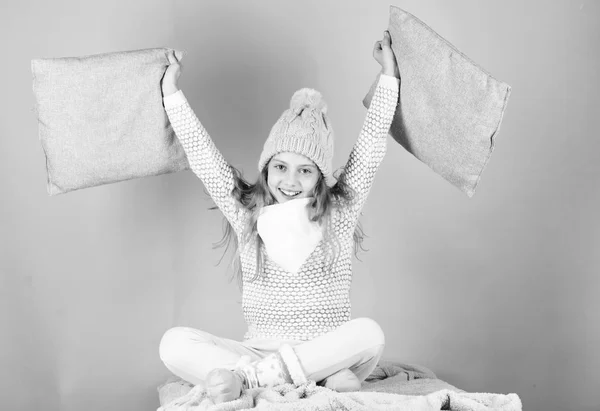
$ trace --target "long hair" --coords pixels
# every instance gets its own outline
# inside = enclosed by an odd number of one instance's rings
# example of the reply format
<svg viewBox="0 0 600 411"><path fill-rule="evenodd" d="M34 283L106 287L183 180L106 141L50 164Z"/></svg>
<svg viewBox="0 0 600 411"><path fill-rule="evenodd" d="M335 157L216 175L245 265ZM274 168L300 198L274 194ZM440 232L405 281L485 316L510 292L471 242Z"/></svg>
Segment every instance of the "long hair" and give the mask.
<svg viewBox="0 0 600 411"><path fill-rule="evenodd" d="M268 186L268 162L263 168L254 184L248 183L243 177L240 171L230 165L234 178L234 187L232 194L239 204L251 213L241 236L242 244L240 245L236 234L228 220L223 218L223 236L220 241L214 244L214 248L225 247L222 259L229 248L233 247L234 278L238 279L238 286L242 286L241 247L255 246L256 255L256 269L252 281L260 277L263 269L264 261L264 256L261 250L263 242L257 232L257 222L262 208L277 203ZM319 178L314 189L312 200L306 206L310 221L318 223L323 229L323 240L324 248L329 268L333 265L339 256L341 245L330 224L332 215L336 207L342 207L350 203L356 194L345 182L345 173L340 174L334 187L328 187L321 173L319 173ZM354 250L356 257L359 248L364 250L362 243L365 235L359 222L356 226L353 234Z"/></svg>

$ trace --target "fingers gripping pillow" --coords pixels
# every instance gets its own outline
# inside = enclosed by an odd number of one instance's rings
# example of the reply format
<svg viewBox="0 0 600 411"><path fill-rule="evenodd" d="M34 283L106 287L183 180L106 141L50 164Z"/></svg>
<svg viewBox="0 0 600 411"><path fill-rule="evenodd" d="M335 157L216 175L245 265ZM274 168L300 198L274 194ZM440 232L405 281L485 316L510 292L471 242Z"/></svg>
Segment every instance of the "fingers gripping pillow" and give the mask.
<svg viewBox="0 0 600 411"><path fill-rule="evenodd" d="M54 195L89 187L137 178L156 175L189 169L187 158L171 127L162 103L161 79L169 63L168 57L171 52L181 59L181 52L165 48L157 48L68 58L32 59L33 87L39 124L39 137L46 159L48 194Z"/></svg>
<svg viewBox="0 0 600 411"><path fill-rule="evenodd" d="M390 6L389 30L392 38L392 48L396 57L401 77L399 104L389 132L391 136L407 150L437 173L471 197L474 193L483 171L491 155L511 90L510 86L495 79L420 20L399 8ZM364 106L369 107L378 78L363 101Z"/></svg>

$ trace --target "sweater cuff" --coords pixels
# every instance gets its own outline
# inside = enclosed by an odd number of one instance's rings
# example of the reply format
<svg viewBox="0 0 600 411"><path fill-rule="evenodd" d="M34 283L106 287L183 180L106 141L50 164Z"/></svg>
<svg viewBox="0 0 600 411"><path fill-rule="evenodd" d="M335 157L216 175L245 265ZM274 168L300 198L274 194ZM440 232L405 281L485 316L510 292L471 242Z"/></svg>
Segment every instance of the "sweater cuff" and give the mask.
<svg viewBox="0 0 600 411"><path fill-rule="evenodd" d="M165 109L175 107L183 104L188 101L187 100L182 91L183 90L178 90L178 91L170 95L163 98L164 105Z"/></svg>
<svg viewBox="0 0 600 411"><path fill-rule="evenodd" d="M399 89L399 80L398 78L394 76L390 76L383 74L381 74L379 80L379 84L380 84L385 87L390 89L397 90Z"/></svg>

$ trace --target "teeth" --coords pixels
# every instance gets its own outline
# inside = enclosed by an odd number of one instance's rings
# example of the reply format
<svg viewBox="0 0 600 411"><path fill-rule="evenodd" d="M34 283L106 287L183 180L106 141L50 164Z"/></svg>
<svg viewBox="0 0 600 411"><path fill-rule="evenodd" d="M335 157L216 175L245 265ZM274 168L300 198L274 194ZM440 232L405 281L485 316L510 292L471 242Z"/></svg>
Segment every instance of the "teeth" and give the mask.
<svg viewBox="0 0 600 411"><path fill-rule="evenodd" d="M281 189L280 190L280 191L288 196L294 196L298 195L301 191L293 192L294 191L289 191Z"/></svg>

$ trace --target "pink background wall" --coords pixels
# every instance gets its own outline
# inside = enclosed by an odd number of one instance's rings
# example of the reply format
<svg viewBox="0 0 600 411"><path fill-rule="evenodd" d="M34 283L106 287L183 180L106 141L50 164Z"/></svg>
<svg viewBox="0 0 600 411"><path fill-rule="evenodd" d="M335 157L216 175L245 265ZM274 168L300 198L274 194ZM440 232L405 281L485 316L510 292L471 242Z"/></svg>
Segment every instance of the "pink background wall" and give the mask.
<svg viewBox="0 0 600 411"><path fill-rule="evenodd" d="M163 332L174 325L188 325L230 338L240 338L245 330L237 287L230 282L226 263L216 266L222 251L210 248L221 236L221 219L192 172L134 180L48 198L45 189L45 165L34 114L30 60L39 57L75 56L122 50L167 46L186 51L181 87L226 158L252 178L264 139L296 89L310 86L324 93L337 137L335 168L344 164L365 116L362 99L379 69L370 52L388 24L388 1L227 1L108 0L97 2L28 0L9 4L0 15L0 40L3 49L0 156L0 330L0 408L15 410L146 410L158 407L157 385L170 376L158 358L157 347ZM369 249L355 265L353 316L371 316L386 330L386 358L426 365L443 379L465 390L520 394L527 410L597 410L600 333L600 252L600 141L595 123L600 113L600 2L550 1L406 1L393 3L418 16L513 90L495 150L474 199L467 198L390 140L388 154L380 170L362 219Z"/></svg>

